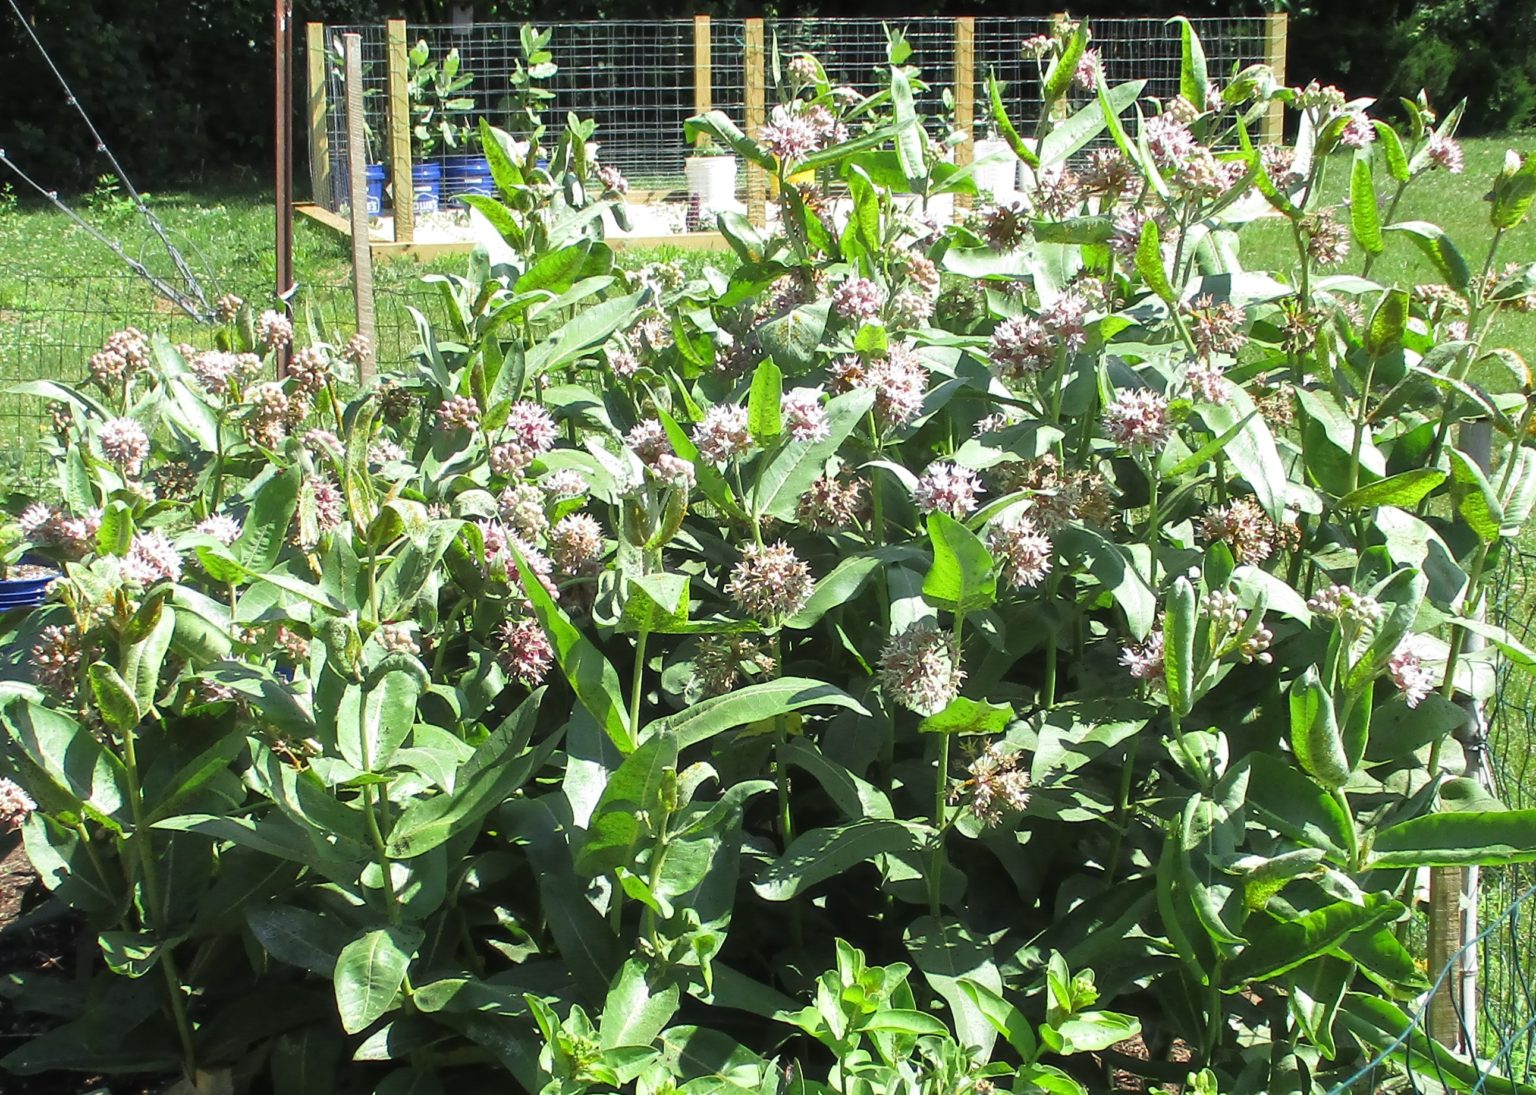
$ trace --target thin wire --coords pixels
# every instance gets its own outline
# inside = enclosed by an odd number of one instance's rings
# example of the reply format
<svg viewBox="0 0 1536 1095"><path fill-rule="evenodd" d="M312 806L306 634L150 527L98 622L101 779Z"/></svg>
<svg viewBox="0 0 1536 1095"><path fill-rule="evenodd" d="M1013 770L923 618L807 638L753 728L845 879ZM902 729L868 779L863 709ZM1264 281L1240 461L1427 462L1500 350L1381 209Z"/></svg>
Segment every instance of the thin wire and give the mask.
<svg viewBox="0 0 1536 1095"><path fill-rule="evenodd" d="M117 241L107 236L83 219L58 197L57 192L45 188L29 175L0 148L0 161L27 185L43 197L95 240L110 250L133 271L148 282L159 292L195 320L205 322L212 316L205 299L193 299L152 272L141 262L129 255Z"/></svg>
<svg viewBox="0 0 1536 1095"><path fill-rule="evenodd" d="M187 289L201 307L205 316L212 314L204 290L169 237L163 225L147 206L94 124L46 48L24 16L15 0L6 0L9 7L66 94L66 102L78 113L96 144L96 151L105 156L130 196L136 209L149 223L152 229L160 239L185 283ZM27 179L29 183L49 197L59 208L65 208L58 198ZM126 259L120 247L113 250ZM175 299L177 305L186 308L180 299ZM141 263L135 269L144 275Z"/></svg>
<svg viewBox="0 0 1536 1095"><path fill-rule="evenodd" d="M1424 997L1424 1001L1410 1018L1410 1023L1375 1057L1341 1083L1329 1089L1326 1095L1342 1095L1356 1082L1388 1062L1393 1053L1404 1046L1415 1032L1419 1032L1429 1004L1453 970L1458 969L1462 955L1468 950L1480 944L1502 926L1506 920L1514 916L1522 904L1536 895L1536 885L1532 885L1511 903L1499 917L1454 952ZM1428 1055L1438 1074L1440 1067L1437 1055L1432 1052ZM1415 1048L1409 1042L1408 1052L1410 1061Z"/></svg>

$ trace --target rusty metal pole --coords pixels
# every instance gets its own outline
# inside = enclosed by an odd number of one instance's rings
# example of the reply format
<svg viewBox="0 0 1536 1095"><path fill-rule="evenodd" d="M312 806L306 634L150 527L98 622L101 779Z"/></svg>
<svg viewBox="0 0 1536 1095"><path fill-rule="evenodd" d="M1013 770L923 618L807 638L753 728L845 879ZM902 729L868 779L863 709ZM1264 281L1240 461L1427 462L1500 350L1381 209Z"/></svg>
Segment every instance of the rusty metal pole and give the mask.
<svg viewBox="0 0 1536 1095"><path fill-rule="evenodd" d="M292 259L293 201L292 130L292 41L291 0L274 0L275 60L274 142L275 148L274 178L275 196L275 290L280 309L285 310L294 287ZM284 349L278 356L279 375L286 375L287 353Z"/></svg>

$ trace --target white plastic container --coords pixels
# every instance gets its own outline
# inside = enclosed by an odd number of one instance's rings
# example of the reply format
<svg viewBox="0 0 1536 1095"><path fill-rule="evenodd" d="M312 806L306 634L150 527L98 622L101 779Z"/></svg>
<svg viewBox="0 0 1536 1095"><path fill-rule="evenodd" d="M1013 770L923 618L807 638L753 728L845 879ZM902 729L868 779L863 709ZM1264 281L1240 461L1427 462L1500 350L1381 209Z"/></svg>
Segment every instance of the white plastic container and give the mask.
<svg viewBox="0 0 1536 1095"><path fill-rule="evenodd" d="M728 155L695 156L685 159L685 176L691 203L696 199L700 218L711 219L719 212L734 209L738 166L736 157Z"/></svg>
<svg viewBox="0 0 1536 1095"><path fill-rule="evenodd" d="M982 139L975 142L973 155L976 165L974 177L978 190L999 204L1010 202L1015 198L1018 192L1015 166L1018 162L1007 142L1000 139Z"/></svg>

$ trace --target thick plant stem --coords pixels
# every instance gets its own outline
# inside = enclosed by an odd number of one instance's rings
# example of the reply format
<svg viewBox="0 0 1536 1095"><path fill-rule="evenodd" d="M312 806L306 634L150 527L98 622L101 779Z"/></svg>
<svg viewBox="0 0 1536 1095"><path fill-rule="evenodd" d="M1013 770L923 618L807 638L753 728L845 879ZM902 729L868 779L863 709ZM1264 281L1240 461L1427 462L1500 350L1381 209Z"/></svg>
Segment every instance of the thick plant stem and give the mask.
<svg viewBox="0 0 1536 1095"><path fill-rule="evenodd" d="M638 735L640 712L642 701L643 680L649 634L648 628L642 626L636 638L635 659L631 677L629 716L630 730L631 735Z"/></svg>
<svg viewBox="0 0 1536 1095"><path fill-rule="evenodd" d="M1118 821L1105 868L1105 882L1113 886L1125 837L1130 828L1130 794L1134 781L1134 772L1140 736L1133 736L1130 740L1122 767L1116 814Z"/></svg>
<svg viewBox="0 0 1536 1095"><path fill-rule="evenodd" d="M941 733L938 738L934 801L932 820L934 832L932 855L927 880L930 914L936 918L940 915L946 820L951 734ZM964 613L956 613L953 628L953 641L954 657L957 665L963 660Z"/></svg>
<svg viewBox="0 0 1536 1095"><path fill-rule="evenodd" d="M369 784L363 787L363 798L365 821L381 872L384 892L386 896L386 911L391 924L399 924L401 915L398 896L395 891L386 846L378 820L373 785Z"/></svg>
<svg viewBox="0 0 1536 1095"><path fill-rule="evenodd" d="M944 850L945 814L947 807L948 775L950 756L950 734L942 732L939 736L933 823L935 833L929 875L927 881L930 914L936 918L940 915Z"/></svg>
<svg viewBox="0 0 1536 1095"><path fill-rule="evenodd" d="M134 831L132 840L142 873L145 902L145 928L152 934L158 934L164 912L156 861L150 844L136 754L134 727L127 727L123 732L123 759ZM171 1011L181 1047L186 1074L189 1078L196 1075L196 1055L192 1029L182 992L180 976L171 945L162 942L159 964L167 987Z"/></svg>

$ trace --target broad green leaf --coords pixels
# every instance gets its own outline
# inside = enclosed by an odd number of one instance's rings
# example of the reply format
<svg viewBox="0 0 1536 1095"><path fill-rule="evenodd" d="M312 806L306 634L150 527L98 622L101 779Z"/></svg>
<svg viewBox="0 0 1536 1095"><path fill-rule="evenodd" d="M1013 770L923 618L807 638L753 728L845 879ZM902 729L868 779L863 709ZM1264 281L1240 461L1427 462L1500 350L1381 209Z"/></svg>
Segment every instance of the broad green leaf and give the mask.
<svg viewBox="0 0 1536 1095"><path fill-rule="evenodd" d="M373 687L361 693L359 715L362 724L355 728L344 725L337 727L337 735L345 753L352 752L348 759L364 771L379 772L387 768L396 751L404 741L414 723L417 704L421 695L425 673L399 668L384 672ZM349 739L356 744L348 748Z"/></svg>
<svg viewBox="0 0 1536 1095"><path fill-rule="evenodd" d="M1239 385L1229 385L1226 400L1222 405L1201 405L1199 412L1207 428L1220 437L1236 430L1223 453L1253 490L1255 499L1272 521L1282 522L1288 493L1284 463L1281 459L1274 437L1249 396Z"/></svg>
<svg viewBox="0 0 1536 1095"><path fill-rule="evenodd" d="M1384 248L1369 147L1357 154L1353 162L1350 187L1350 213L1352 230L1356 240L1365 251L1372 254L1379 254Z"/></svg>
<svg viewBox="0 0 1536 1095"><path fill-rule="evenodd" d="M255 494L239 536L230 547L230 551L248 571L260 573L272 569L287 539L297 507L303 473L297 464L277 475L270 477Z"/></svg>
<svg viewBox="0 0 1536 1095"><path fill-rule="evenodd" d="M847 820L866 818L894 819L894 812L888 797L874 785L856 775L845 766L828 757L804 736L793 738L780 754L785 763L794 765L812 776Z"/></svg>
<svg viewBox="0 0 1536 1095"><path fill-rule="evenodd" d="M713 110L687 119L684 126L684 135L690 145L697 144L700 137L707 136L748 162L754 163L770 172L777 168L774 158L743 133L723 111Z"/></svg>
<svg viewBox="0 0 1536 1095"><path fill-rule="evenodd" d="M1373 126L1379 138L1389 173L1394 180L1400 183L1407 183L1411 176L1408 159L1400 138L1395 129L1387 122L1378 119L1373 121Z"/></svg>
<svg viewBox="0 0 1536 1095"><path fill-rule="evenodd" d="M865 819L845 825L812 830L798 836L781 857L764 867L753 887L759 896L768 901L786 901L823 881L834 877L851 867L880 855L912 851L920 846L918 833L909 825L895 820Z"/></svg>
<svg viewBox="0 0 1536 1095"><path fill-rule="evenodd" d="M946 734L1000 734L1014 717L1014 709L1009 705L972 700L964 697L956 697L942 710L923 719L919 726L919 732Z"/></svg>
<svg viewBox="0 0 1536 1095"><path fill-rule="evenodd" d="M1108 540L1096 531L1081 525L1067 525L1055 533L1055 547L1064 558L1081 557L1085 559L1089 571L1120 606L1125 615L1128 629L1134 639L1143 640L1151 631L1157 614L1158 604L1154 593L1120 546Z"/></svg>
<svg viewBox="0 0 1536 1095"><path fill-rule="evenodd" d="M1106 110L1118 116L1136 102L1146 85L1145 79L1120 84L1106 91L1104 103L1096 100L1080 108L1067 119L1053 126L1041 144L1039 164L1047 167L1069 159L1101 133L1107 124ZM1044 237L1036 231L1036 238L1045 240L1050 234L1049 229Z"/></svg>
<svg viewBox="0 0 1536 1095"><path fill-rule="evenodd" d="M678 633L687 627L690 606L689 578L686 574L656 573L630 578L618 628L625 632Z"/></svg>
<svg viewBox="0 0 1536 1095"><path fill-rule="evenodd" d="M903 937L908 952L933 991L942 997L948 1007L959 1044L979 1050L979 1059L989 1059L998 1032L975 999L965 988L966 981L1000 995L1003 987L1002 978L994 962L992 948L984 937L977 937L960 921L950 917L940 918L925 916L913 922L906 930Z"/></svg>
<svg viewBox="0 0 1536 1095"><path fill-rule="evenodd" d="M1322 684L1315 666L1310 666L1292 685L1289 698L1291 746L1302 768L1326 786L1332 788L1340 787L1349 779L1351 768L1344 747L1343 736L1338 724L1332 697Z"/></svg>
<svg viewBox="0 0 1536 1095"><path fill-rule="evenodd" d="M931 605L963 616L989 607L996 602L996 584L995 563L983 542L965 526L946 514L936 511L928 516L927 529L934 556L933 563L923 582L923 596Z"/></svg>
<svg viewBox="0 0 1536 1095"><path fill-rule="evenodd" d="M766 447L782 433L782 419L781 406L783 387L783 374L770 357L761 362L755 370L749 396L748 407L749 432L758 445Z"/></svg>
<svg viewBox="0 0 1536 1095"><path fill-rule="evenodd" d="M133 732L141 717L137 703L126 684L116 670L104 662L94 662L87 670L87 677L97 709L105 722L116 733L120 735Z"/></svg>
<svg viewBox="0 0 1536 1095"><path fill-rule="evenodd" d="M914 106L910 78L902 67L893 65L890 71L891 84L890 89L895 129L895 146L898 158L907 179L909 190L919 193L928 174L925 163L923 131Z"/></svg>
<svg viewBox="0 0 1536 1095"><path fill-rule="evenodd" d="M770 357L792 376L803 375L816 364L816 355L829 322L831 301L822 301L800 306L781 316L761 325L756 333L761 353Z"/></svg>
<svg viewBox="0 0 1536 1095"><path fill-rule="evenodd" d="M651 1046L679 1008L679 989L675 981L659 988L653 984L656 975L645 961L632 957L625 964L604 1003L598 1034L600 1048L607 1050L622 1046Z"/></svg>
<svg viewBox="0 0 1536 1095"><path fill-rule="evenodd" d="M826 406L830 434L820 442L788 441L774 455L768 465L759 472L754 489L755 504L760 515L790 521L794 519L799 498L825 470L828 461L865 417L874 403L876 393L867 387L833 397Z"/></svg>
<svg viewBox="0 0 1536 1095"><path fill-rule="evenodd" d="M1435 267L1447 285L1461 291L1466 288L1471 278L1471 272L1464 258L1444 229L1430 222L1420 221L1401 221L1384 227L1383 232L1403 233Z"/></svg>
<svg viewBox="0 0 1536 1095"><path fill-rule="evenodd" d="M1341 497L1337 503L1338 508L1348 510L1392 506L1410 510L1445 480L1446 474L1437 468L1416 468L1363 486Z"/></svg>
<svg viewBox="0 0 1536 1095"><path fill-rule="evenodd" d="M1500 526L1500 535L1507 538L1517 538L1524 528L1536 503L1536 452L1522 445L1506 458L1514 462L1514 467L1500 473L1508 475L1508 483L1500 500L1502 515Z"/></svg>
<svg viewBox="0 0 1536 1095"><path fill-rule="evenodd" d="M1372 1057L1380 1053L1415 1076L1435 1075L1437 1088L1468 1092L1483 1092L1487 1095L1532 1095L1536 1088L1527 1083L1517 1083L1492 1073L1485 1064L1478 1064L1450 1051L1425 1033L1421 1021L1394 1004L1375 995L1351 992L1343 998L1337 1013L1336 1026L1352 1035Z"/></svg>
<svg viewBox="0 0 1536 1095"><path fill-rule="evenodd" d="M1343 862L1354 844L1353 821L1334 797L1284 760L1269 753L1253 753L1238 762L1253 769L1247 792L1247 804L1267 825L1283 835L1304 845L1322 850L1337 862Z"/></svg>
<svg viewBox="0 0 1536 1095"><path fill-rule="evenodd" d="M424 933L418 927L392 926L367 932L347 945L338 956L334 970L333 981L338 1013L344 1030L351 1035L360 1032L390 1010L404 981L411 958L423 941Z"/></svg>
<svg viewBox="0 0 1536 1095"><path fill-rule="evenodd" d="M1527 155L1522 158L1512 150L1506 153L1505 163L1491 190L1490 224L1497 229L1507 229L1515 227L1525 219L1536 196L1536 155Z"/></svg>
<svg viewBox="0 0 1536 1095"><path fill-rule="evenodd" d="M127 777L122 763L113 752L103 747L91 733L64 713L32 702L22 697L13 697L3 707L3 718L14 745L55 782L61 790L102 819L115 819L112 826L127 822Z"/></svg>
<svg viewBox="0 0 1536 1095"><path fill-rule="evenodd" d="M253 935L270 956L280 961L326 977L332 976L340 954L351 940L351 933L339 920L305 909L279 902L250 905L243 910L245 920Z"/></svg>
<svg viewBox="0 0 1536 1095"><path fill-rule="evenodd" d="M1194 669L1197 614L1197 600L1194 588L1187 577L1180 576L1169 595L1168 606L1164 614L1165 636L1165 682L1171 708L1179 716L1187 715L1194 700Z"/></svg>
<svg viewBox="0 0 1536 1095"><path fill-rule="evenodd" d="M667 813L662 799L663 789L677 780L679 744L675 734L667 730L646 737L634 752L628 755L610 779L601 796L588 826L588 835L577 857L577 869L590 875L605 873L620 867L632 868L640 849L651 844L666 821Z"/></svg>
<svg viewBox="0 0 1536 1095"><path fill-rule="evenodd" d="M1181 15L1169 21L1179 23L1181 48L1180 83L1179 95L1198 111L1205 111L1209 92L1209 77L1206 57L1198 36L1189 20Z"/></svg>
<svg viewBox="0 0 1536 1095"><path fill-rule="evenodd" d="M868 716L868 711L848 694L831 685L808 678L786 677L749 686L724 695L705 700L682 712L648 724L641 735L644 740L667 729L676 734L680 749L708 740L725 731L812 706L836 706Z"/></svg>
<svg viewBox="0 0 1536 1095"><path fill-rule="evenodd" d="M557 663L578 698L623 753L633 752L636 744L617 673L595 645L572 624L569 618L552 599L539 578L519 554L517 562L522 588L554 649Z"/></svg>
<svg viewBox="0 0 1536 1095"><path fill-rule="evenodd" d="M1373 846L1370 864L1372 868L1396 868L1446 866L1497 866L1536 862L1536 809L1492 811L1463 811L1425 815L1388 827L1378 833Z"/></svg>
<svg viewBox="0 0 1536 1095"><path fill-rule="evenodd" d="M528 378L532 380L542 374L571 364L606 341L613 333L633 319L635 312L644 296L644 291L612 298L581 310L549 339L536 345L528 351L525 358Z"/></svg>
<svg viewBox="0 0 1536 1095"><path fill-rule="evenodd" d="M1249 983L1274 977L1328 952L1356 932L1371 930L1400 918L1406 911L1404 904L1383 893L1363 895L1359 904L1341 900L1285 920L1277 920L1249 931L1249 944L1223 969L1223 986L1226 991L1239 990Z"/></svg>
<svg viewBox="0 0 1536 1095"><path fill-rule="evenodd" d="M389 832L385 850L391 859L408 859L423 854L469 828L512 795L540 769L562 740L558 731L531 749L526 746L545 689L538 689L519 707L516 713L482 743L457 772L457 782L452 793L415 799L401 814Z"/></svg>
<svg viewBox="0 0 1536 1095"><path fill-rule="evenodd" d="M1483 541L1491 544L1499 539L1504 523L1503 509L1495 490L1480 467L1458 449L1451 446L1448 450L1451 462L1453 480L1464 488L1458 510L1470 529Z"/></svg>
<svg viewBox="0 0 1536 1095"><path fill-rule="evenodd" d="M1290 1009L1306 1037L1331 1058L1336 1050L1333 1034L1333 1021L1339 1004L1354 972L1353 962L1329 955L1324 955L1312 960L1293 972L1289 1002Z"/></svg>
<svg viewBox="0 0 1536 1095"><path fill-rule="evenodd" d="M800 611L784 621L784 627L793 630L804 630L813 626L828 612L842 605L858 594L873 573L885 563L878 554L853 555L842 559L828 575L817 582L810 597Z"/></svg>
<svg viewBox="0 0 1536 1095"><path fill-rule="evenodd" d="M1010 1003L997 991L973 979L961 977L959 984L981 1014L997 1033L1002 1034L1024 1062L1033 1060L1038 1052L1038 1046L1030 1024L1018 1008Z"/></svg>
<svg viewBox="0 0 1536 1095"><path fill-rule="evenodd" d="M1055 1024L1047 1024L1040 1027L1038 1032L1042 1044L1053 1052L1067 1055L1081 1053L1095 1053L1137 1036L1141 1031L1140 1020L1133 1016L1111 1011L1087 1010L1072 1015Z"/></svg>
<svg viewBox="0 0 1536 1095"><path fill-rule="evenodd" d="M1407 291L1399 289L1390 289L1384 294L1374 310L1367 325L1365 335L1365 346L1368 353L1376 358L1400 349L1406 332L1410 311L1410 300Z"/></svg>
<svg viewBox="0 0 1536 1095"><path fill-rule="evenodd" d="M1135 269L1149 289L1164 302L1171 305L1176 301L1177 297L1164 266L1161 248L1160 233L1155 219L1148 218L1143 226L1134 257Z"/></svg>

